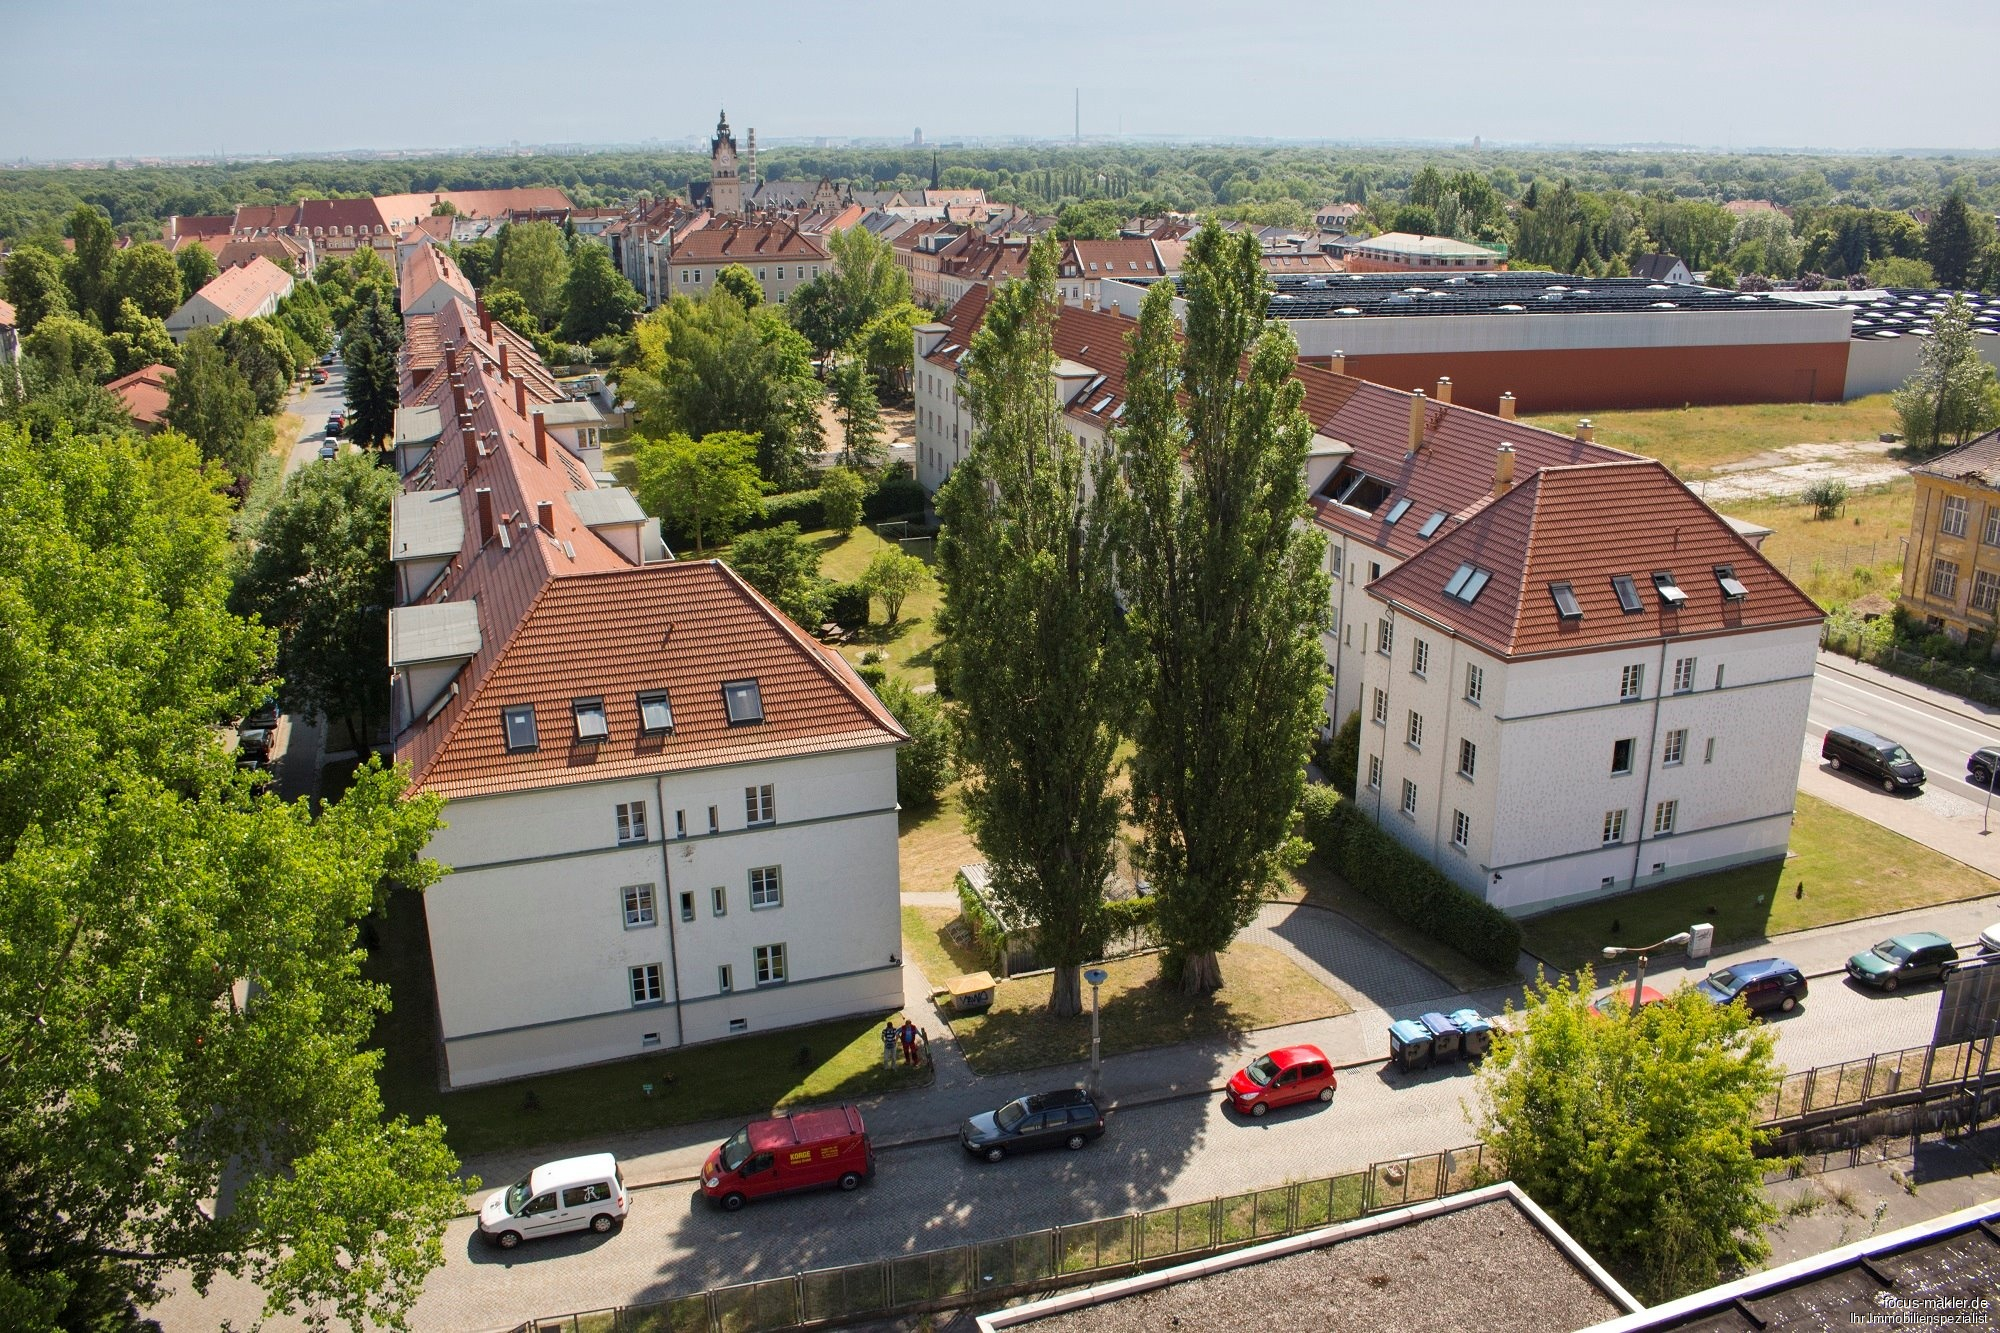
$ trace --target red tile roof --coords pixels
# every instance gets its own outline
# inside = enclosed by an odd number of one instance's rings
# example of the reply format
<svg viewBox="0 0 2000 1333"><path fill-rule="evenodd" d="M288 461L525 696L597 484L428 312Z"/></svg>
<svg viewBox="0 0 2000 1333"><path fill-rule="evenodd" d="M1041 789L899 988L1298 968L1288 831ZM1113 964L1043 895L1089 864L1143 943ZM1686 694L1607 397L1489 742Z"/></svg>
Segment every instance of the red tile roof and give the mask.
<svg viewBox="0 0 2000 1333"><path fill-rule="evenodd" d="M441 200L451 202L461 217L493 219L503 218L513 212L539 212L568 213L574 207L565 192L558 187L510 187L484 190L451 190L380 196L373 200L384 221L404 225L431 216L434 205Z"/></svg>
<svg viewBox="0 0 2000 1333"><path fill-rule="evenodd" d="M725 225L713 223L687 233L676 241L671 257L671 264L750 262L788 260L830 261L830 253L817 237L801 232L788 222L740 225Z"/></svg>
<svg viewBox="0 0 2000 1333"><path fill-rule="evenodd" d="M224 270L200 289L198 296L212 303L230 319L254 318L266 303L282 297L293 286L292 276L261 255L255 255L246 263Z"/></svg>
<svg viewBox="0 0 2000 1333"><path fill-rule="evenodd" d="M1093 277L1158 277L1163 271L1160 258L1151 240L1071 240L1064 245L1059 263L1062 276Z"/></svg>
<svg viewBox="0 0 2000 1333"><path fill-rule="evenodd" d="M1428 547L1368 586L1369 594L1443 624L1496 655L1509 658L1571 653L1627 644L1819 624L1822 611L1658 461L1635 461L1552 466L1537 470L1462 525L1435 537ZM1469 605L1444 590L1464 564L1491 575ZM1655 573L1668 573L1687 598L1676 610L1655 590ZM1638 610L1624 611L1612 578L1630 575L1638 595ZM1566 583L1582 614L1566 618L1550 590ZM1725 596L1720 567L1746 589L1740 600ZM1421 522L1413 507L1401 525Z"/></svg>
<svg viewBox="0 0 2000 1333"><path fill-rule="evenodd" d="M143 426L156 425L163 421L170 397L169 378L172 374L171 368L161 364L147 366L111 381L105 387L123 401L135 423Z"/></svg>
<svg viewBox="0 0 2000 1333"><path fill-rule="evenodd" d="M1068 403L1065 415L1102 428L1121 418L1125 403L1126 339L1137 323L1117 313L1064 306L1058 312L1053 338L1056 357L1092 367L1100 373ZM951 330L925 360L953 374L958 370L984 318L992 288L982 285L973 288L955 304L946 321Z"/></svg>
<svg viewBox="0 0 2000 1333"><path fill-rule="evenodd" d="M994 240L977 231L969 231L939 251L939 270L942 275L951 276L973 283L992 284L1024 276L1026 272L1028 244L1023 240Z"/></svg>
<svg viewBox="0 0 2000 1333"><path fill-rule="evenodd" d="M400 308L406 310L439 283L444 283L463 301L470 305L476 298L472 285L446 253L437 245L425 243L416 245L405 260L400 278Z"/></svg>
<svg viewBox="0 0 2000 1333"><path fill-rule="evenodd" d="M288 261L301 271L305 269L306 247L286 234L243 238L221 237L202 237L199 242L213 250L219 270L243 265L260 255L276 264L281 259Z"/></svg>
<svg viewBox="0 0 2000 1333"><path fill-rule="evenodd" d="M371 234L385 225L385 220L373 198L365 199L308 199L300 202L294 228L305 234L313 234L315 228L323 229L327 235L344 235L350 226L355 235Z"/></svg>
<svg viewBox="0 0 2000 1333"><path fill-rule="evenodd" d="M244 236L271 233L291 228L297 220L299 206L295 204L239 206L234 213L231 228L233 235Z"/></svg>
<svg viewBox="0 0 2000 1333"><path fill-rule="evenodd" d="M0 328L10 328L17 326L17 315L14 307L4 299L0 299Z"/></svg>

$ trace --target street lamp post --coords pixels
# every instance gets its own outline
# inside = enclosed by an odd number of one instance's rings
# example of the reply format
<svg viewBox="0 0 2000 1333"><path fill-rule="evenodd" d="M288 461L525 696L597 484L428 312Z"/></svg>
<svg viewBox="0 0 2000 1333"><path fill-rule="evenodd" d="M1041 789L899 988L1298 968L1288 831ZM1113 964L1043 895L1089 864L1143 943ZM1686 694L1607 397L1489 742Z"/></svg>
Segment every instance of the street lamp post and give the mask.
<svg viewBox="0 0 2000 1333"><path fill-rule="evenodd" d="M1082 976L1092 989L1092 1018L1089 1092L1094 1101L1100 1090L1100 1027L1099 988L1108 978L1108 971L1100 967L1087 969Z"/></svg>
<svg viewBox="0 0 2000 1333"><path fill-rule="evenodd" d="M1687 944L1692 936L1689 932L1681 932L1647 946L1621 948L1613 946L1603 947L1602 954L1608 961L1629 955L1637 955L1637 977L1633 987L1631 1011L1635 1016L1642 1006L1643 984L1650 952L1669 947Z"/></svg>

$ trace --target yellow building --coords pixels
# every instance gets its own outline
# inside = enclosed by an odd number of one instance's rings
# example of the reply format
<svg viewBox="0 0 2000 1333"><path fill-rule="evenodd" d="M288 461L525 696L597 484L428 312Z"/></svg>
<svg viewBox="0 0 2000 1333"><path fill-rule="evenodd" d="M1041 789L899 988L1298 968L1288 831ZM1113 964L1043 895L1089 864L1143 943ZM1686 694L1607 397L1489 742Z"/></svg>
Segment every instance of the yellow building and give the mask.
<svg viewBox="0 0 2000 1333"><path fill-rule="evenodd" d="M1995 431L1912 469L1916 487L1908 548L1903 575L1902 603L1912 615L1921 615L1927 625L1962 641L1970 634L1994 635L2000 624L2000 431Z"/></svg>

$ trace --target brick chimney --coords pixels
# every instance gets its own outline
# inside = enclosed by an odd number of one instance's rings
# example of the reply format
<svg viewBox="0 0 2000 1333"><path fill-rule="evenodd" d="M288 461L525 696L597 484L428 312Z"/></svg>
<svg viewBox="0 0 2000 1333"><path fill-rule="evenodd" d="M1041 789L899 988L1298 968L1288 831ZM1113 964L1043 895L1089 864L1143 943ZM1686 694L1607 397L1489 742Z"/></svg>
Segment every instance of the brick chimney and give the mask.
<svg viewBox="0 0 2000 1333"><path fill-rule="evenodd" d="M1511 392L1504 392L1499 399L1499 416L1505 420L1516 420L1516 398Z"/></svg>
<svg viewBox="0 0 2000 1333"><path fill-rule="evenodd" d="M1334 374L1346 376L1346 353L1342 350L1336 350L1329 359L1329 367Z"/></svg>
<svg viewBox="0 0 2000 1333"><path fill-rule="evenodd" d="M462 418L466 415L468 408L463 378L455 373L451 376L450 383L454 406L454 415Z"/></svg>
<svg viewBox="0 0 2000 1333"><path fill-rule="evenodd" d="M476 297L476 313L483 332L490 340L492 333L492 318L483 301L483 297Z"/></svg>
<svg viewBox="0 0 2000 1333"><path fill-rule="evenodd" d="M481 487L475 490L477 518L481 547L491 542L495 534L495 516L491 488Z"/></svg>
<svg viewBox="0 0 2000 1333"><path fill-rule="evenodd" d="M1504 495L1510 490L1513 483L1515 452L1510 444L1503 443L1496 449L1492 494L1496 499Z"/></svg>
<svg viewBox="0 0 2000 1333"><path fill-rule="evenodd" d="M1449 376L1442 376L1437 380L1435 392L1436 401L1445 404L1450 404L1452 400L1452 383Z"/></svg>
<svg viewBox="0 0 2000 1333"><path fill-rule="evenodd" d="M510 376L510 346L503 338L499 345L499 374L503 381Z"/></svg>
<svg viewBox="0 0 2000 1333"><path fill-rule="evenodd" d="M521 375L515 374L512 379L514 403L516 415L526 418L527 412L525 382Z"/></svg>
<svg viewBox="0 0 2000 1333"><path fill-rule="evenodd" d="M1410 395L1407 446L1407 454L1414 454L1420 450L1423 441L1424 419L1428 400L1422 390L1414 390Z"/></svg>
<svg viewBox="0 0 2000 1333"><path fill-rule="evenodd" d="M554 505L552 501L544 500L536 502L536 521L541 530L552 536L555 530Z"/></svg>
<svg viewBox="0 0 2000 1333"><path fill-rule="evenodd" d="M534 447L537 460L545 464L548 462L548 440L545 414L536 411L532 417L534 436Z"/></svg>
<svg viewBox="0 0 2000 1333"><path fill-rule="evenodd" d="M1574 437L1581 442L1591 442L1594 438L1594 425L1589 417L1579 419Z"/></svg>
<svg viewBox="0 0 2000 1333"><path fill-rule="evenodd" d="M448 376L455 375L457 367L456 347L454 342L448 341L444 344L443 357L443 364Z"/></svg>

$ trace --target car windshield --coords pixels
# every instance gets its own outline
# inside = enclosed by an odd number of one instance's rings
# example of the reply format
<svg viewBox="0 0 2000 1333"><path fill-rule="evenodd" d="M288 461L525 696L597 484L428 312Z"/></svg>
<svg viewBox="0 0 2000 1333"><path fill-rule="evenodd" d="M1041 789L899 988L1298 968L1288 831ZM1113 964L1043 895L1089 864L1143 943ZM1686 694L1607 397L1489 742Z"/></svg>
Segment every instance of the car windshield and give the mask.
<svg viewBox="0 0 2000 1333"><path fill-rule="evenodd" d="M1895 938L1876 945L1873 951L1879 956L1892 963L1901 963L1909 957L1912 950Z"/></svg>
<svg viewBox="0 0 2000 1333"><path fill-rule="evenodd" d="M1707 980L1707 984L1716 989L1725 993L1733 991L1739 984L1736 974L1731 970L1726 969L1710 976Z"/></svg>
<svg viewBox="0 0 2000 1333"><path fill-rule="evenodd" d="M1245 1072L1252 1082L1259 1086L1268 1086L1280 1071L1278 1065L1267 1055L1259 1057L1246 1067Z"/></svg>
<svg viewBox="0 0 2000 1333"><path fill-rule="evenodd" d="M507 1188L504 1198L504 1204L507 1214L511 1216L517 1216L531 1196L530 1189L530 1178L525 1177Z"/></svg>
<svg viewBox="0 0 2000 1333"><path fill-rule="evenodd" d="M737 1170L750 1155L747 1127L735 1135L721 1147L721 1162L725 1169Z"/></svg>
<svg viewBox="0 0 2000 1333"><path fill-rule="evenodd" d="M1890 748L1889 759L1892 764L1910 764L1914 762L1907 750L1899 745L1895 745Z"/></svg>
<svg viewBox="0 0 2000 1333"><path fill-rule="evenodd" d="M995 1117L999 1128L1005 1131L1010 1131L1020 1124L1030 1112L1025 1099L1018 1099L999 1108Z"/></svg>

